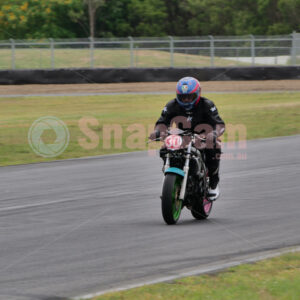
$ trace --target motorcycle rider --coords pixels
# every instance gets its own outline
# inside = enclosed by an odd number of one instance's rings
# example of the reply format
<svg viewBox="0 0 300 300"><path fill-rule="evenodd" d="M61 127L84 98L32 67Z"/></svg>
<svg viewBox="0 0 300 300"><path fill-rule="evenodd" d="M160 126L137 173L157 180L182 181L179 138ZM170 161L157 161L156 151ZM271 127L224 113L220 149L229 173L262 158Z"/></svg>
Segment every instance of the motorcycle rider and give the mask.
<svg viewBox="0 0 300 300"><path fill-rule="evenodd" d="M219 115L218 111L214 103L210 100L201 96L201 87L199 82L196 78L190 77L184 77L178 81L176 88L176 98L168 102L164 108L159 119L156 123L154 132L151 133L149 138L153 140L160 138L158 137L164 138L168 127L175 123L177 127L184 130L189 129L200 135L204 134L206 138L206 146L205 150L206 161L206 165L208 169L209 181L209 199L212 201L216 200L220 195L219 186L219 170L221 151L220 144L217 139L225 132L225 123ZM201 143L196 143L196 145L200 146Z"/></svg>

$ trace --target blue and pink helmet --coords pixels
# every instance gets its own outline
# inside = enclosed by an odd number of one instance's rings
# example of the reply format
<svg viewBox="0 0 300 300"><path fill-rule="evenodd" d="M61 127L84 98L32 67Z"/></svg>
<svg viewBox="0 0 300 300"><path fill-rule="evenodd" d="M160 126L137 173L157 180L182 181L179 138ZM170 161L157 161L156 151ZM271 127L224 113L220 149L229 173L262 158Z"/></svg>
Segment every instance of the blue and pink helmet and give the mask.
<svg viewBox="0 0 300 300"><path fill-rule="evenodd" d="M193 77L184 77L178 81L176 88L176 99L179 105L185 109L186 110L190 110L194 108L198 103L200 101L201 93L201 87L199 81ZM183 102L183 99L187 99L185 98L189 98L190 102Z"/></svg>

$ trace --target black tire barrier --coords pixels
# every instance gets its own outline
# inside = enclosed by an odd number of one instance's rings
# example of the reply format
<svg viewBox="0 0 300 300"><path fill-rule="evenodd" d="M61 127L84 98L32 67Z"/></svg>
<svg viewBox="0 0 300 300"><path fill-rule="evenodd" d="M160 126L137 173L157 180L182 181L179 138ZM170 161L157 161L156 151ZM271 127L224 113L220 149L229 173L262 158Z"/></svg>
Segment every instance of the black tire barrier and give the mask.
<svg viewBox="0 0 300 300"><path fill-rule="evenodd" d="M300 79L300 66L276 67L242 67L220 68L129 68L106 68L84 69L64 69L42 70L38 69L34 70L4 70L0 71L0 84L5 85L30 84L65 84L88 83L110 83L143 82L158 82L177 81L181 78L187 76L192 76L201 81L214 81L243 80L270 80L293 79Z"/></svg>

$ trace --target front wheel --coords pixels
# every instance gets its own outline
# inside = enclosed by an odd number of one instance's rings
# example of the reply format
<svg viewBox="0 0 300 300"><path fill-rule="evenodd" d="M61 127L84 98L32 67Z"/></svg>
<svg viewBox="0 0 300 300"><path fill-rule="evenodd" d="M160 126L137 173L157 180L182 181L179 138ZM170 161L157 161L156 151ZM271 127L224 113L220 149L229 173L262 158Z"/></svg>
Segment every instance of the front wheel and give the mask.
<svg viewBox="0 0 300 300"><path fill-rule="evenodd" d="M161 201L162 207L162 214L165 222L169 225L176 224L180 216L182 206L182 202L179 198L182 180L182 177L176 174L169 173L165 175L163 186Z"/></svg>

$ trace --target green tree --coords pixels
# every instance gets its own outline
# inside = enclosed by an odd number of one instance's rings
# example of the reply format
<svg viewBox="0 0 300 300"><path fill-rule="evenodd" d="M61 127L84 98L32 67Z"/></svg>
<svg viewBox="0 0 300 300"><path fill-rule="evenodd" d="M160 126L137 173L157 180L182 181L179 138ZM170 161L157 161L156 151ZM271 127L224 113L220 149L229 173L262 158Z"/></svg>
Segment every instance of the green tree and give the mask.
<svg viewBox="0 0 300 300"><path fill-rule="evenodd" d="M282 34L291 33L292 31L296 31L300 32L300 24L299 20L300 12L300 0L279 0L278 3L278 11L280 15L280 19L275 22L273 22L268 26L268 30L267 33L270 34Z"/></svg>
<svg viewBox="0 0 300 300"><path fill-rule="evenodd" d="M130 13L128 16L132 31L131 35L138 36L161 36L166 35L166 31L165 20L167 16L166 11L165 3L161 0L131 0L128 6L128 10Z"/></svg>
<svg viewBox="0 0 300 300"><path fill-rule="evenodd" d="M232 5L234 9L232 14L232 18L230 26L231 27L229 31L231 35L259 34L258 27L259 18L257 11L257 4L258 0L252 1L254 0L232 0Z"/></svg>
<svg viewBox="0 0 300 300"><path fill-rule="evenodd" d="M166 31L168 35L177 36L187 36L191 35L191 34L187 25L188 22L191 18L190 11L188 11L187 6L188 5L187 0L164 0L164 2L166 9L166 14L167 14L165 22Z"/></svg>
<svg viewBox="0 0 300 300"><path fill-rule="evenodd" d="M0 39L11 38L47 38L52 37L56 38L75 37L81 34L81 28L70 19L70 14L78 5L78 0L45 0L41 1L35 0L3 0L0 10Z"/></svg>
<svg viewBox="0 0 300 300"><path fill-rule="evenodd" d="M109 0L102 8L99 13L97 17L99 21L98 23L97 32L99 36L108 37L118 36L119 37L126 37L132 34L132 28L128 19L129 14L131 13L129 10L129 4L132 0L125 0L121 1L117 0Z"/></svg>
<svg viewBox="0 0 300 300"><path fill-rule="evenodd" d="M187 0L186 10L190 16L187 23L187 27L191 35L223 35L231 31L231 23L233 11L234 10L232 1L216 0Z"/></svg>
<svg viewBox="0 0 300 300"><path fill-rule="evenodd" d="M152 36L178 35L183 36L216 35L237 35L252 34L256 35L275 34L289 34L293 31L300 31L299 17L300 13L300 0L169 0L41 0L0 0L0 39L17 38L62 38L95 36L103 37Z"/></svg>
<svg viewBox="0 0 300 300"><path fill-rule="evenodd" d="M167 15L165 3L163 0L125 0L121 1L117 0L111 0L103 6L96 19L102 22L98 22L97 31L99 36L117 36L121 37L134 36L161 36L166 35L166 21Z"/></svg>

